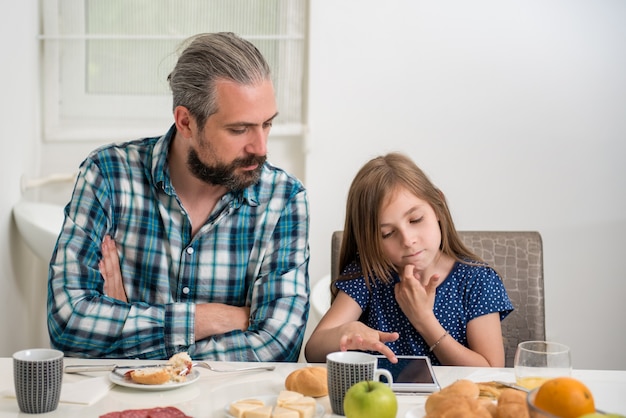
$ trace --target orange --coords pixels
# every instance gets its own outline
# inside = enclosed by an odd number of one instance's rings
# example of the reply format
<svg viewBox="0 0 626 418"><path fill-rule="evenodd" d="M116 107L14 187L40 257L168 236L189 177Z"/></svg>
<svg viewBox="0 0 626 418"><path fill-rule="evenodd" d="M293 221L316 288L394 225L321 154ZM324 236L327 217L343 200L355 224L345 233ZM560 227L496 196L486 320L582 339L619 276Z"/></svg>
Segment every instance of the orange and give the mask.
<svg viewBox="0 0 626 418"><path fill-rule="evenodd" d="M535 398L535 405L542 410L563 418L577 418L585 414L595 412L595 406L594 399L590 390L581 382L575 379L567 377L557 377L549 380L542 384L537 390Z"/></svg>

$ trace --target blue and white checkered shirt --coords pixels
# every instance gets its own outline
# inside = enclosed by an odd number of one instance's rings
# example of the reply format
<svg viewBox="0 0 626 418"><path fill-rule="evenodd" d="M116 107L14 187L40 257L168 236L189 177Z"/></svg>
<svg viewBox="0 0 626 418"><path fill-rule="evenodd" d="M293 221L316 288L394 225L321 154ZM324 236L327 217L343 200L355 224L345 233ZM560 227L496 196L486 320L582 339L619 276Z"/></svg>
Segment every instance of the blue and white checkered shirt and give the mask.
<svg viewBox="0 0 626 418"><path fill-rule="evenodd" d="M266 163L257 183L238 193L227 193L218 203L202 228L193 237L191 223L172 186L167 165L167 152L176 130L173 126L165 136L106 146L95 151L82 163L71 200L65 209L65 221L50 263L48 293L48 325L52 346L65 352L69 356L91 357L165 359L180 351L188 351L193 358L234 361L297 361L302 342L309 309L308 248L309 215L308 200L304 187L297 179ZM198 341L194 339L195 304L207 302L250 307L250 325L246 331L234 331ZM103 238L110 234L117 246L128 304L103 295L103 279L98 269Z"/></svg>

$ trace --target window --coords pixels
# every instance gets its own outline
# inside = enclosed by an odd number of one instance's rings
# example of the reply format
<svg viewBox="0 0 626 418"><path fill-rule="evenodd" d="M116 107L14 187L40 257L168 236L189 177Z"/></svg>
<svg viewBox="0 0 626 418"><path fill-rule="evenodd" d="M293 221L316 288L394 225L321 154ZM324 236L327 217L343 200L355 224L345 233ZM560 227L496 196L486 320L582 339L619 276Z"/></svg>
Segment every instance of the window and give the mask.
<svg viewBox="0 0 626 418"><path fill-rule="evenodd" d="M43 28L41 36L42 46L43 123L45 139L51 141L84 140L124 140L152 134L161 135L172 123L171 94L166 80L177 59L176 49L183 40L197 33L227 31L234 32L254 43L262 52L271 66L280 114L272 130L272 135L302 135L304 122L304 92L307 0L41 0Z"/></svg>

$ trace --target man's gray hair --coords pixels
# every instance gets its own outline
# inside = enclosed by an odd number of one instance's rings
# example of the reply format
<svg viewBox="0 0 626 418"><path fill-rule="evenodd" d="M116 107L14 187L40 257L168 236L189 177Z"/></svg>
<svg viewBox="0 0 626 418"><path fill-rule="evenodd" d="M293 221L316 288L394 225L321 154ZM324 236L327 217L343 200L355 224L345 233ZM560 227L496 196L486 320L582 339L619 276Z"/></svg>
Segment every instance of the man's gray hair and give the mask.
<svg viewBox="0 0 626 418"><path fill-rule="evenodd" d="M199 34L188 39L175 67L168 77L168 81L173 94L173 108L180 106L186 107L197 122L201 130L209 116L217 112L215 81L220 79L233 81L239 84L250 85L271 79L270 67L258 49L251 43L232 33L223 32Z"/></svg>

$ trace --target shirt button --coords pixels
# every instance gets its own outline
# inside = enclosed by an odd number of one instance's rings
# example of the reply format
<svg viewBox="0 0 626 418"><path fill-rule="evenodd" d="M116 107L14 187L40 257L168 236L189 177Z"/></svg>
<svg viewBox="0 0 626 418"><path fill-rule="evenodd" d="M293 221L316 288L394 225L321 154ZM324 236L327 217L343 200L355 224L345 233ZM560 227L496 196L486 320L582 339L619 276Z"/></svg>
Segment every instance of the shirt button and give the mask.
<svg viewBox="0 0 626 418"><path fill-rule="evenodd" d="M183 294L187 295L188 293L189 295L190 289L188 287L184 287L182 290Z"/></svg>
<svg viewBox="0 0 626 418"><path fill-rule="evenodd" d="M188 247L186 250L187 253L191 255L192 253L193 255L194 251L193 247Z"/></svg>

